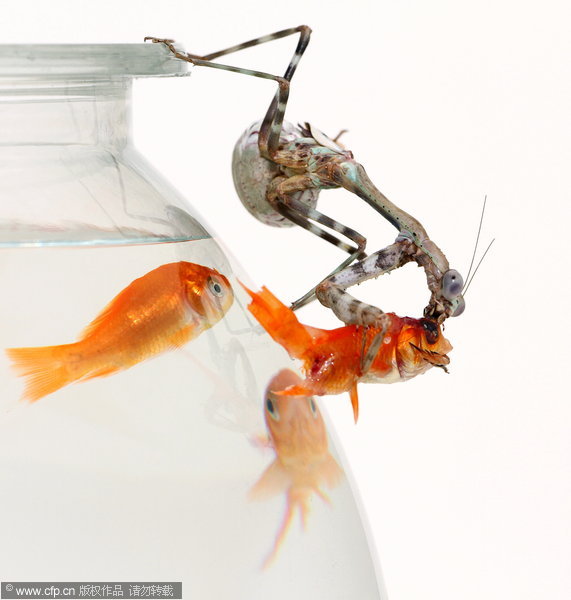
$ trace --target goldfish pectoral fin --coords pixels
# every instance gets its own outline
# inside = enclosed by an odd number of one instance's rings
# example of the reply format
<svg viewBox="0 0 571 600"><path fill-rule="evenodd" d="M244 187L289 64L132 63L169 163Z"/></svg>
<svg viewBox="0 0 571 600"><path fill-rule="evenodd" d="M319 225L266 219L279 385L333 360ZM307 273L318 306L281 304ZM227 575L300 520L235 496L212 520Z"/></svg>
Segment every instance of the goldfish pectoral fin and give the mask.
<svg viewBox="0 0 571 600"><path fill-rule="evenodd" d="M179 348L183 346L193 338L198 336L198 334L202 332L203 329L192 323L187 326L182 328L174 334L169 337L168 340L169 345L174 349Z"/></svg>
<svg viewBox="0 0 571 600"><path fill-rule="evenodd" d="M349 391L351 403L353 411L355 425L357 423L359 415L359 403L357 386L356 382Z"/></svg>
<svg viewBox="0 0 571 600"><path fill-rule="evenodd" d="M74 376L70 375L66 360L68 346L58 346L35 347L25 348L11 348L6 350L6 354L12 362L14 368L19 375L26 378L26 384L22 399L34 402L54 392L75 380Z"/></svg>
<svg viewBox="0 0 571 600"><path fill-rule="evenodd" d="M333 456L329 454L322 467L322 476L323 480L329 489L336 487L341 482L345 475L344 471L339 465Z"/></svg>
<svg viewBox="0 0 571 600"><path fill-rule="evenodd" d="M260 478L250 490L248 494L248 499L257 501L267 499L275 496L286 491L291 484L291 479L285 470L276 459L264 472Z"/></svg>
<svg viewBox="0 0 571 600"><path fill-rule="evenodd" d="M252 435L249 439L251 445L257 448L264 449L269 449L273 448L273 443L272 445L271 439L268 434L262 433Z"/></svg>

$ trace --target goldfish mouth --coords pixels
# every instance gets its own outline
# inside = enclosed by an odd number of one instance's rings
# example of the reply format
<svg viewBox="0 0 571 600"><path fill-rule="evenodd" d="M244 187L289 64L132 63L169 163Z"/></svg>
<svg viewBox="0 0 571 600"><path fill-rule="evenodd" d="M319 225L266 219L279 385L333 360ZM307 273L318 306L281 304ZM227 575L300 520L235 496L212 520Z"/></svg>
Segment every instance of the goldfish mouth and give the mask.
<svg viewBox="0 0 571 600"><path fill-rule="evenodd" d="M450 359L446 354L442 354L435 351L432 351L427 349L423 349L411 342L409 342L410 346L420 354L422 359L434 366L443 369L446 373L450 373L449 372L446 366L450 363Z"/></svg>

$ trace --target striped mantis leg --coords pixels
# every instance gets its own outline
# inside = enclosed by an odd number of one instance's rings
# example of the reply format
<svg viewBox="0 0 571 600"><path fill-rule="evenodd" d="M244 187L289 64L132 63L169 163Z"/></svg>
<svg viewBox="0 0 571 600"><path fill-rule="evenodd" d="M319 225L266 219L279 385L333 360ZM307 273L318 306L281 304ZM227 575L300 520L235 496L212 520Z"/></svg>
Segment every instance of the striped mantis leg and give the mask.
<svg viewBox="0 0 571 600"><path fill-rule="evenodd" d="M416 250L413 244L408 240L401 240L336 273L319 284L316 289L316 296L322 304L332 309L335 315L345 323L377 328L381 330L375 335L368 349L363 349L361 368L362 374L366 373L371 366L379 350L390 322L389 317L379 308L356 299L346 291L347 288L401 267L412 260Z"/></svg>
<svg viewBox="0 0 571 600"><path fill-rule="evenodd" d="M398 231L397 241L409 240L415 251L410 251L410 259L424 268L431 297L425 312L428 316L441 320L454 314L458 305L462 303L461 295L461 276L455 271L450 269L448 261L440 249L429 237L426 231L419 221L398 207L379 191L369 178L362 165L355 161L351 153L344 150L312 143L306 139L300 139L296 144L289 147L282 147L272 155L272 160L287 167L293 172L302 170L301 164L306 166L306 172L298 175L294 174L287 178L275 179L270 187L267 200L281 212L279 204L286 206L291 205L292 192L300 192L306 187L330 188L342 187L362 198L394 226ZM293 308L298 308L313 299L315 288L293 304ZM352 261L348 260L323 280L327 281L336 273L342 272ZM382 271L372 267L366 278L382 275ZM348 228L343 227L335 229L352 239L347 233ZM447 281L454 278L460 285L450 286ZM313 231L317 235L324 237L320 231ZM327 224L325 220L320 220L322 224ZM328 307L327 301L321 300ZM307 131L314 131L308 127Z"/></svg>
<svg viewBox="0 0 571 600"><path fill-rule="evenodd" d="M355 194L366 202L392 224L399 232L397 240L409 240L419 249L410 256L425 270L431 298L425 312L438 319L443 319L454 314L458 306L463 303L460 292L462 286L455 288L457 293L452 295L443 283L446 275L461 282L460 274L450 269L447 259L440 249L428 236L427 232L419 221L390 201L371 181L362 165L355 161L353 154L307 123L300 131L301 137L288 143L283 143L277 147L265 143L261 133L258 141L261 156L269 156L270 160L282 167L283 175L273 179L267 187L266 199L281 215L290 216L284 207L292 207L294 194L301 194L307 191L342 187ZM361 235L363 245L349 233L351 229L337 223L333 229L357 243L355 251L323 281L329 280L332 275L342 271L356 259L362 258L366 241ZM291 305L294 310L313 300L315 294L315 287ZM321 228L305 227L314 234L332 243ZM270 121L270 113L275 109L277 113L285 109L285 105L275 105L275 98L266 116L266 121ZM315 209L311 207L305 211L306 219L312 219L310 211ZM321 215L320 224L328 225L325 215ZM336 243L338 247L346 250L346 246ZM282 114L277 122L283 122ZM378 272L370 277L383 274Z"/></svg>
<svg viewBox="0 0 571 600"><path fill-rule="evenodd" d="M174 41L169 39L150 37L144 39L156 43L162 43L178 58L194 65L218 69L275 81L278 85L278 89L268 109L259 129L258 146L260 156L268 161L278 151L284 120L291 80L310 40L311 30L308 26L303 25L283 30L204 55L197 55L179 51L174 45ZM276 209L288 219L350 254L350 256L338 269L364 256L365 238L353 230L314 210L308 211L304 203L294 198L284 201ZM251 70L214 62L216 58L299 33L299 40L293 56L283 77L264 72ZM314 223L319 223L343 235L353 242L353 247ZM294 193L291 183L289 193ZM302 189L308 189L306 184Z"/></svg>
<svg viewBox="0 0 571 600"><path fill-rule="evenodd" d="M410 255L425 271L432 296L424 314L440 321L454 314L463 302L461 294L461 276L449 267L447 259L435 243L431 241L421 224L386 198L371 182L362 166L354 160L352 153L309 124L296 128L284 121L291 79L308 44L311 31L305 25L258 38L205 56L187 54L177 51L171 40L149 39L165 43L177 57L197 65L220 69L275 81L279 86L263 121L246 132L244 147L236 147L233 167L235 183L240 197L250 212L265 222L278 226L286 226L290 220L349 253L349 257L323 281L323 285L338 273L342 273L355 259L363 257L366 240L360 234L315 210L319 190L338 187L343 187L363 199L399 230L397 241L409 240L418 250ZM301 34L296 50L283 77L212 62L215 58L290 35L296 33ZM355 246L348 245L336 236L315 224L316 222L348 238ZM313 299L315 290L311 291L293 304L295 309ZM240 186L235 173L247 174L249 170L255 172L252 178L244 177L245 184ZM256 150L255 156L247 145L250 139L255 140ZM373 269L370 278L383 274L380 270ZM320 300L327 305L331 300ZM252 202L247 196L255 196ZM259 214L267 215L263 220ZM272 216L272 211L280 220Z"/></svg>

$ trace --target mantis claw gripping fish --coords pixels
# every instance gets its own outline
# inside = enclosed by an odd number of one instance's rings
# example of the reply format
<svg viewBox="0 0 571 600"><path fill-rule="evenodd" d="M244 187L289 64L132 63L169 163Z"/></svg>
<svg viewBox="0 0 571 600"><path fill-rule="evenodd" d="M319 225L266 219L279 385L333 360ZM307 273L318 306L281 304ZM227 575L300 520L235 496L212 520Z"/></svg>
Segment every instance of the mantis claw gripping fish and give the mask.
<svg viewBox="0 0 571 600"><path fill-rule="evenodd" d="M258 293L245 288L252 300L248 308L258 321L274 340L285 348L291 357L302 361L305 380L280 392L285 395L322 395L349 392L355 420L359 417L357 385L361 382L390 383L405 381L425 372L433 366L445 369L449 362L447 354L453 347L442 335L440 326L435 320L428 318L417 319L398 316L392 313L385 314L386 323L385 334L380 345L378 328L349 325L332 330L320 329L301 324L292 310L284 305L265 287ZM363 349L367 351L363 361Z"/></svg>

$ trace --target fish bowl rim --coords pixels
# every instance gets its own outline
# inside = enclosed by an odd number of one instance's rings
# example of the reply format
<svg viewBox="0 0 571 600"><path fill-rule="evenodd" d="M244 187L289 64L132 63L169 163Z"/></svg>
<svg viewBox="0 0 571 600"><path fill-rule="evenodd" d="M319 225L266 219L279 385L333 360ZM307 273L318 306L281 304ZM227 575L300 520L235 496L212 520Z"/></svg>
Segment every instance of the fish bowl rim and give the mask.
<svg viewBox="0 0 571 600"><path fill-rule="evenodd" d="M0 44L0 81L7 82L12 80L19 81L23 79L58 80L98 80L124 78L183 76L189 75L189 63L175 57L163 43L142 43L84 44L67 43L63 44ZM176 45L177 50L184 51L182 47Z"/></svg>

